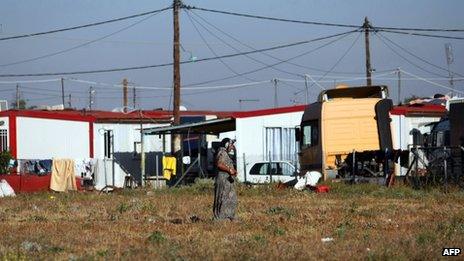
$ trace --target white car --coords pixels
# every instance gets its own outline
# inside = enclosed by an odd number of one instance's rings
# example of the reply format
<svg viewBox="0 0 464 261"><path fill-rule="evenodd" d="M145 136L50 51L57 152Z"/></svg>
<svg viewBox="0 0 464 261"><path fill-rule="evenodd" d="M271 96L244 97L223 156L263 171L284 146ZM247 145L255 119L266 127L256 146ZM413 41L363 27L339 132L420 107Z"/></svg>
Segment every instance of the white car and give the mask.
<svg viewBox="0 0 464 261"><path fill-rule="evenodd" d="M259 184L260 183L280 182L284 183L295 180L297 175L297 171L295 167L291 162L287 161L263 161L261 162L257 162L251 165L249 169L246 174L246 182L255 183Z"/></svg>

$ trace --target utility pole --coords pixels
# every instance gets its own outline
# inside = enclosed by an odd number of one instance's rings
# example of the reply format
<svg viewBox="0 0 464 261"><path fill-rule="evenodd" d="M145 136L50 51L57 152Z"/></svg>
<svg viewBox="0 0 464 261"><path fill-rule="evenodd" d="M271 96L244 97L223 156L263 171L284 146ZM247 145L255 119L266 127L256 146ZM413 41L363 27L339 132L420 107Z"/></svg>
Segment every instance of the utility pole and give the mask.
<svg viewBox="0 0 464 261"><path fill-rule="evenodd" d="M173 119L174 117L173 125L180 125L180 114L179 112L181 95L180 94L181 83L180 66L180 39L179 16L179 10L182 4L181 0L173 0L173 26L174 30L173 37L173 82L174 86L173 95ZM171 138L171 151L173 154L180 151L180 135L173 135Z"/></svg>
<svg viewBox="0 0 464 261"><path fill-rule="evenodd" d="M61 86L62 98L62 102L64 108L65 106L65 101L64 86L64 80L65 79L61 78Z"/></svg>
<svg viewBox="0 0 464 261"><path fill-rule="evenodd" d="M307 75L304 75L305 87L305 103L308 104L309 102L309 97L308 86Z"/></svg>
<svg viewBox="0 0 464 261"><path fill-rule="evenodd" d="M73 95L69 94L68 99L68 108L72 108L72 96Z"/></svg>
<svg viewBox="0 0 464 261"><path fill-rule="evenodd" d="M272 80L274 84L274 108L277 108L278 106L278 99L277 88L277 84L278 80L275 78Z"/></svg>
<svg viewBox="0 0 464 261"><path fill-rule="evenodd" d="M402 102L401 101L401 69L399 68L397 68L398 80L398 104L399 106Z"/></svg>
<svg viewBox="0 0 464 261"><path fill-rule="evenodd" d="M137 87L133 86L133 107L135 110L136 106L136 88Z"/></svg>
<svg viewBox="0 0 464 261"><path fill-rule="evenodd" d="M451 65L454 61L453 53L452 49L452 45L450 43L446 43L445 46L445 51L447 62L447 66L448 70L450 87L451 87L453 91L452 90L451 96L455 95L454 94L454 83L453 74L451 70Z"/></svg>
<svg viewBox="0 0 464 261"><path fill-rule="evenodd" d="M128 82L126 78L124 78L122 83L123 85L123 111L126 112L127 112L128 98Z"/></svg>
<svg viewBox="0 0 464 261"><path fill-rule="evenodd" d="M89 110L92 110L93 99L93 95L94 91L92 86L90 86L89 89Z"/></svg>
<svg viewBox="0 0 464 261"><path fill-rule="evenodd" d="M398 107L401 103L401 70L398 66L397 70L398 78ZM398 122L399 121L399 148L401 151L403 147L402 140L402 136L403 132L402 127L402 121L403 119L400 115ZM399 170L400 175L402 175L403 171L400 157L398 160Z"/></svg>
<svg viewBox="0 0 464 261"><path fill-rule="evenodd" d="M19 88L19 84L17 84L16 87L16 106L15 106L18 111L20 109L19 105L20 97Z"/></svg>
<svg viewBox="0 0 464 261"><path fill-rule="evenodd" d="M371 65L370 52L369 33L371 26L369 22L367 17L366 16L364 22L363 26L365 34L365 43L366 63L366 74L367 86L371 86L372 85L371 74L372 70Z"/></svg>

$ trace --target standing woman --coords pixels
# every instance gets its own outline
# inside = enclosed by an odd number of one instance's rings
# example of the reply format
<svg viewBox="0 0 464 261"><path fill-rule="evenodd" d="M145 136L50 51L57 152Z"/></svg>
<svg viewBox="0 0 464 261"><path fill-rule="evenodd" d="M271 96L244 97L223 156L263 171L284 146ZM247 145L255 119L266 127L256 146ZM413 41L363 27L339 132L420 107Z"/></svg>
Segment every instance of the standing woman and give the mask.
<svg viewBox="0 0 464 261"><path fill-rule="evenodd" d="M218 171L218 173L215 179L215 189L213 211L215 220L222 220L226 219L233 220L235 219L235 213L238 201L234 186L234 176L236 176L237 172L230 157L229 158L228 152L233 149L233 144L229 138L224 138L221 142L220 148L218 150L216 158L216 164Z"/></svg>

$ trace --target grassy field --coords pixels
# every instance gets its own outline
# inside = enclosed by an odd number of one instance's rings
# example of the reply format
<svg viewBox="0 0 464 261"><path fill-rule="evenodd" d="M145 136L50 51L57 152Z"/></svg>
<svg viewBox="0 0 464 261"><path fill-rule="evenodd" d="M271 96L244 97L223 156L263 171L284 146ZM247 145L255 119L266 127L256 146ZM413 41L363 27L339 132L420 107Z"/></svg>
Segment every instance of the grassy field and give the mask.
<svg viewBox="0 0 464 261"><path fill-rule="evenodd" d="M111 194L85 193L48 193L20 195L14 198L0 198L0 260L52 259L80 260L121 259L213 260L342 259L439 259L443 247L464 247L464 191L443 194L439 191L416 191L405 187L385 188L372 185L356 185L330 184L332 191L327 194L317 194L286 189L279 190L272 186L253 188L242 186L237 187L239 197L238 222L213 222L211 218L213 193L212 185L204 183L185 188L158 190L129 190ZM331 238L333 241L323 242L323 238Z"/></svg>

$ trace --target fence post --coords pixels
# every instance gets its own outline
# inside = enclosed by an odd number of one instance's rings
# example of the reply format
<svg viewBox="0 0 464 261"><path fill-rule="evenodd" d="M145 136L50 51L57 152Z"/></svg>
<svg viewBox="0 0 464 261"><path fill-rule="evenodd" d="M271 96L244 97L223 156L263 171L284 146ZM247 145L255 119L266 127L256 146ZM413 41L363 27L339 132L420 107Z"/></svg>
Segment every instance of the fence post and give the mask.
<svg viewBox="0 0 464 261"><path fill-rule="evenodd" d="M157 183L159 183L159 157L158 153L155 152L155 164L156 162L155 173L156 178L155 180L156 184L155 182L155 188L158 188L158 185L161 185Z"/></svg>
<svg viewBox="0 0 464 261"><path fill-rule="evenodd" d="M449 192L448 191L448 172L447 168L448 170L447 163L447 149L445 145L444 150L444 166L445 182L445 193Z"/></svg>
<svg viewBox="0 0 464 261"><path fill-rule="evenodd" d="M246 162L245 153L243 153L243 162L244 178L244 182L247 183L247 173Z"/></svg>
<svg viewBox="0 0 464 261"><path fill-rule="evenodd" d="M269 171L270 179L270 183L272 183L272 172L271 163L272 165L271 161L272 163L271 156L271 151L269 151Z"/></svg>
<svg viewBox="0 0 464 261"><path fill-rule="evenodd" d="M353 181L355 180L356 170L357 166L355 166L356 164L356 152L353 148L352 155L352 175Z"/></svg>

